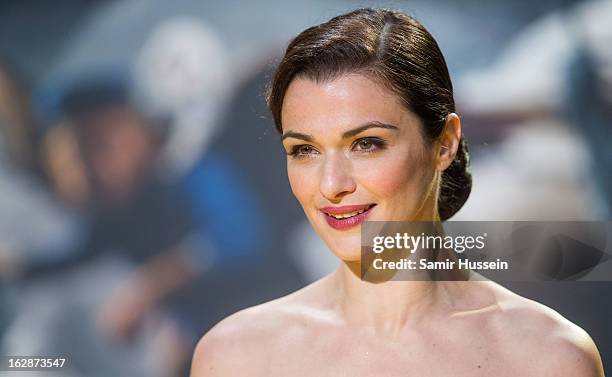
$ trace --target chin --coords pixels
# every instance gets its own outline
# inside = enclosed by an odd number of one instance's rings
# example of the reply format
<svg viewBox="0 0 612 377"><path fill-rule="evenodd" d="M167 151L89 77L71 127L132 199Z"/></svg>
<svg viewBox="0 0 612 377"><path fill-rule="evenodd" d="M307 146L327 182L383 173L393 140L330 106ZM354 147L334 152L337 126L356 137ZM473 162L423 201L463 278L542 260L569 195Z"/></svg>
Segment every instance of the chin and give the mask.
<svg viewBox="0 0 612 377"><path fill-rule="evenodd" d="M361 227L363 224L344 231L333 229L322 217L318 210L317 213L312 213L311 216L307 216L311 225L317 234L324 242L328 248L336 257L345 262L356 262L361 260Z"/></svg>

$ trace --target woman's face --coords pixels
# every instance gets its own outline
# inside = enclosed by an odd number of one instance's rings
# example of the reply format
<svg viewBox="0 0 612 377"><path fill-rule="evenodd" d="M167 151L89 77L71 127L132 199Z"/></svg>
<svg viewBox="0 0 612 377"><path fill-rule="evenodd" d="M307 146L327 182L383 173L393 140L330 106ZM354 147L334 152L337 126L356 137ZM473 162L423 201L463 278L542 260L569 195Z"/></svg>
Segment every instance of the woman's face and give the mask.
<svg viewBox="0 0 612 377"><path fill-rule="evenodd" d="M435 148L428 147L421 133L421 123L418 117L404 106L395 94L364 75L348 74L328 82L317 83L307 78L295 78L287 90L282 108L283 146L287 153L288 176L292 190L313 227L335 254L344 261L359 261L361 248L360 225L363 221L389 221L434 220L437 184Z"/></svg>

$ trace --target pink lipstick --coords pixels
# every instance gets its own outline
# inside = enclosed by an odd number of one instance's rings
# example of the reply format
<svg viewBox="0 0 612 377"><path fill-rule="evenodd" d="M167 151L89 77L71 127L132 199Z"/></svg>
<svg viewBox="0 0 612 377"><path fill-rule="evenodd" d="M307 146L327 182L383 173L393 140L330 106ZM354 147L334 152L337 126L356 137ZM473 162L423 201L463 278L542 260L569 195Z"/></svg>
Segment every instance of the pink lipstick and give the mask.
<svg viewBox="0 0 612 377"><path fill-rule="evenodd" d="M325 207L320 209L328 224L333 228L339 230L345 230L358 225L364 221L371 211L375 204L366 204L364 205L353 205L339 206L331 207L333 206Z"/></svg>

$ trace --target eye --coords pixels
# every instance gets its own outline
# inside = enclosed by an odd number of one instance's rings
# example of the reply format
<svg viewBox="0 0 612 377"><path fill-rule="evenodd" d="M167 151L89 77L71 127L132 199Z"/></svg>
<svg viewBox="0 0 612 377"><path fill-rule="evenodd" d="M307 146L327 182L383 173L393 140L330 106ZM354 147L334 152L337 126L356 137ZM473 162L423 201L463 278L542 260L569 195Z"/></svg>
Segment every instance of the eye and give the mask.
<svg viewBox="0 0 612 377"><path fill-rule="evenodd" d="M380 149L384 149L386 145L384 141L378 138L370 137L362 138L357 140L353 145L353 150L367 152L373 152Z"/></svg>
<svg viewBox="0 0 612 377"><path fill-rule="evenodd" d="M374 144L368 139L361 139L363 140L359 140L356 145L359 149L364 150L368 150L374 147Z"/></svg>
<svg viewBox="0 0 612 377"><path fill-rule="evenodd" d="M295 158L305 157L320 153L316 149L310 145L302 144L304 145L299 145L293 146L290 150L289 155Z"/></svg>

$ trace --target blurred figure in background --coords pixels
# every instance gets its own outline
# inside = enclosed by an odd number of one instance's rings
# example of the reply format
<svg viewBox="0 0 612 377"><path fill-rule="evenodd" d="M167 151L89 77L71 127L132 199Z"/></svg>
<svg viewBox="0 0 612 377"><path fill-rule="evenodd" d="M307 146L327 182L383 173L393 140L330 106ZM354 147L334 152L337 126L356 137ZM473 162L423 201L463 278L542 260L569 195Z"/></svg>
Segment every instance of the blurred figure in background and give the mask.
<svg viewBox="0 0 612 377"><path fill-rule="evenodd" d="M78 241L78 225L73 217L56 203L43 184L37 162L35 128L29 105L29 99L20 80L12 74L10 67L0 59L0 353L2 349L2 339L4 332L13 320L16 309L16 280L24 266L33 261L43 262L63 258L67 250Z"/></svg>
<svg viewBox="0 0 612 377"><path fill-rule="evenodd" d="M87 375L127 374L152 372L144 367L147 358L159 360L154 369L167 372L180 362L183 344L179 327L167 318L140 337L160 349L143 348L144 342L120 356L109 351L110 340L119 340L138 333L146 316L159 311L160 302L168 295L185 285L206 267L200 254L207 251L186 245L195 230L195 225L179 185L164 182L155 176L155 162L164 138L164 125L162 120L151 118L130 100L129 80L119 76L96 75L77 80L58 95L56 128L45 145L53 167L50 171L61 198L80 213L83 227L82 240L65 257L49 262L34 260L24 271L25 277L44 282L30 294L30 306L43 304L42 293L61 304L49 303L45 312L24 310L22 318L18 318L7 343L23 350L24 339L43 335L26 354L38 351L63 350L78 360L76 370ZM142 362L130 367L125 362L126 356ZM160 353L163 347L171 347L175 352ZM86 187L82 189L65 189L78 186L75 182ZM153 342L151 337L163 337L163 341ZM62 329L61 334L51 329ZM101 347L103 352L92 351ZM63 298L60 292L69 293Z"/></svg>
<svg viewBox="0 0 612 377"><path fill-rule="evenodd" d="M71 355L76 372L87 376L128 375L167 376L184 374L196 340L211 326L231 312L286 293L303 282L278 246L268 242L273 228L251 185L228 157L236 153L232 142L224 146L215 130L231 85L217 80L223 76L220 47L209 30L200 28L194 20L173 20L154 31L129 75L120 70L92 72L42 89L39 101L46 127L42 143L43 163L56 196L67 208L81 216L81 241L60 259L28 261L21 276L34 282L26 289L16 320L4 341L13 354L61 352ZM44 311L33 309L43 305Z"/></svg>
<svg viewBox="0 0 612 377"><path fill-rule="evenodd" d="M198 236L191 239L204 243L209 252L207 260L213 265L195 282L170 298L174 305L192 313L191 341L196 341L202 333L228 314L236 310L287 293L304 282L302 277L286 254L286 249L279 242L284 229L274 212L280 204L268 205L267 199L272 191L270 184L281 170L277 171L271 165L266 169L271 175L262 174L261 166L265 164L264 151L255 147L248 135L262 130L254 124L252 109L250 81L243 85L233 63L229 60L227 50L214 30L197 18L178 17L168 19L155 28L137 56L133 69L137 96L148 108L169 115L169 128L166 142L160 154L159 173L166 180L177 180L181 186L195 220ZM286 211L282 204L278 210Z"/></svg>

